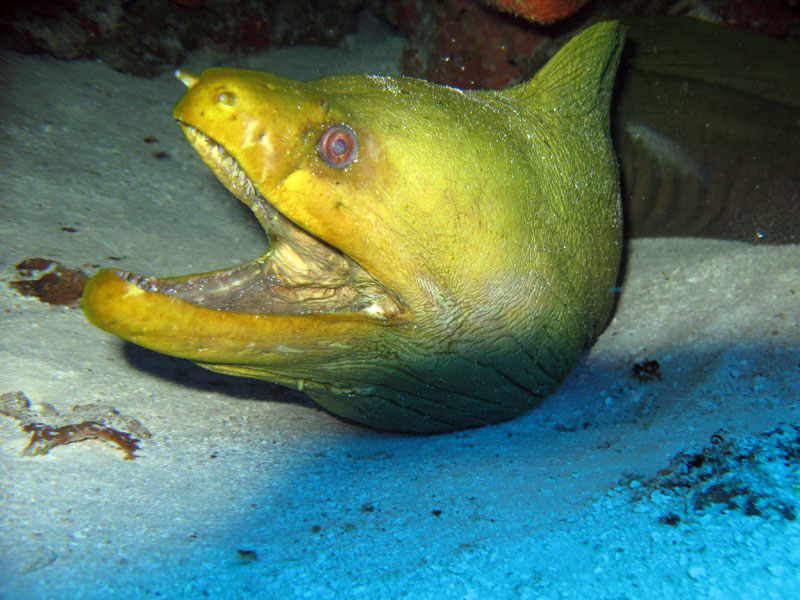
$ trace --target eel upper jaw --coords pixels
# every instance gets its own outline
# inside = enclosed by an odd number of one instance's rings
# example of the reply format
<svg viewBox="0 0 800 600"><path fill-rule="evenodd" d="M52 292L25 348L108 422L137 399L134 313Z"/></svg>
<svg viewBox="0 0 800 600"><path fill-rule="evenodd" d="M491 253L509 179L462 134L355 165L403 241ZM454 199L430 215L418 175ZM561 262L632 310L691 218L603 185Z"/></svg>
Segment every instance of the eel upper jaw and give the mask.
<svg viewBox="0 0 800 600"><path fill-rule="evenodd" d="M402 300L385 288L355 261L337 249L299 227L281 213L265 199L229 152L199 130L185 123L179 122L187 138L204 161L225 186L250 208L264 229L269 239L269 250L263 255L247 263L228 269L176 277L146 277L120 270L116 274L144 291L168 295L201 307L233 313L278 314L324 313L328 315L360 313L380 321L408 321L409 312Z"/></svg>

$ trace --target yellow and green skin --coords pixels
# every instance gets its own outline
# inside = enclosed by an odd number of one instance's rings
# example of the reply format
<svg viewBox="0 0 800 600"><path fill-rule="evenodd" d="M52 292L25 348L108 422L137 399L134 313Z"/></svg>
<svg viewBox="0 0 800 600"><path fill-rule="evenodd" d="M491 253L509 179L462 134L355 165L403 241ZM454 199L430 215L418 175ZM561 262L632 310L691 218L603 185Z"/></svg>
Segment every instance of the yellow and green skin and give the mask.
<svg viewBox="0 0 800 600"><path fill-rule="evenodd" d="M567 44L530 82L501 91L462 91L409 78L356 75L333 76L303 83L264 73L222 68L207 69L199 76L177 73L189 89L172 112L191 144L226 187L250 207L270 238L267 254L230 270L168 278L145 277L114 269L102 269L88 282L82 307L91 323L131 342L223 373L259 378L300 389L333 413L376 428L409 432L440 432L504 421L528 410L559 385L608 319L622 246L618 169L609 134L609 99L624 35L613 21L592 26Z"/></svg>

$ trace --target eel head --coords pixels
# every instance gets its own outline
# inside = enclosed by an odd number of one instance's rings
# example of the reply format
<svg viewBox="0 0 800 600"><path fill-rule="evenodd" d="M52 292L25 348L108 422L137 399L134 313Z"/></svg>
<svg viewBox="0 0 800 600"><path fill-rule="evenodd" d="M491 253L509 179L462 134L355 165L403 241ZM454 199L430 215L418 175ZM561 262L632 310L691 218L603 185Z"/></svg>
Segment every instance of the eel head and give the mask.
<svg viewBox="0 0 800 600"><path fill-rule="evenodd" d="M521 91L468 93L408 78L343 74L303 83L256 71L212 68L198 76L180 71L176 74L189 88L172 113L190 144L227 189L250 208L264 230L269 244L265 254L231 269L174 277L148 277L116 269L102 269L88 282L83 295L84 312L94 325L144 347L193 361L214 371L258 378L301 389L332 412L375 427L401 431L437 432L501 421L527 410L560 382L608 312L610 295L596 291L613 283L618 255L616 167L609 142L598 125L593 138L577 130L574 140L549 141L549 123L530 118L541 99ZM583 237L598 229L602 248L574 249L567 242L577 220L559 213L570 208L560 193L566 156L583 153L590 139L597 139L597 162L578 160L569 186L594 186L587 211L600 210L599 217L578 219ZM572 268L559 253L569 246L569 260L587 264L576 276L561 273ZM615 43L600 45L601 63L616 60ZM558 147L558 156L543 158L541 148Z"/></svg>

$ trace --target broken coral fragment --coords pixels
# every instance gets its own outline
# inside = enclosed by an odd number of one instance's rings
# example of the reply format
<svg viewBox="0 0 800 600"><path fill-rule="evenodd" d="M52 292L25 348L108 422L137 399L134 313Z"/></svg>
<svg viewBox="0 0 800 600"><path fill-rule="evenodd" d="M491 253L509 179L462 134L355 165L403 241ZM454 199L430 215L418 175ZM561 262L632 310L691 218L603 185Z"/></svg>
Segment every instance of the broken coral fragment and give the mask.
<svg viewBox="0 0 800 600"><path fill-rule="evenodd" d="M41 302L56 305L77 306L88 276L80 269L70 269L59 263L49 259L36 257L23 260L15 266L19 276L30 278L12 281L8 284L22 295L37 297Z"/></svg>
<svg viewBox="0 0 800 600"><path fill-rule="evenodd" d="M114 408L95 404L79 405L74 407L69 414L62 415L50 405L45 403L33 408L29 400L22 391L5 393L0 398L0 414L16 419L24 431L31 434L31 439L21 455L26 456L44 455L57 446L94 439L105 442L123 451L125 460L136 458L135 452L140 449L136 435L140 438L150 438L150 433L136 419L122 415ZM42 421L46 418L53 424L47 424Z"/></svg>
<svg viewBox="0 0 800 600"><path fill-rule="evenodd" d="M59 426L50 426L39 423L33 423L23 426L23 430L32 434L30 441L24 450L22 454L26 456L43 455L47 453L56 446L93 439L104 441L122 450L125 454L124 460L130 460L136 458L135 451L139 449L138 443L140 440L134 438L126 432L122 432L94 421L85 421L81 423Z"/></svg>

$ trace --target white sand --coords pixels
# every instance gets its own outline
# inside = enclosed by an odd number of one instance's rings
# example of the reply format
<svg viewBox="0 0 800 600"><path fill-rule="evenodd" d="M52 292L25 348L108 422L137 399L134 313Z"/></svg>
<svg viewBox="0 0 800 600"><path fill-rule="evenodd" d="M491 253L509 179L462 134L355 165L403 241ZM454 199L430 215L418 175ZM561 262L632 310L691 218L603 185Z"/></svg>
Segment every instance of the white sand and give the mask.
<svg viewBox="0 0 800 600"><path fill-rule="evenodd" d="M130 78L92 62L62 63L47 58L0 54L0 197L2 252L0 259L0 393L21 389L35 403L51 403L62 415L78 404L101 403L138 420L151 434L133 462L96 440L59 447L46 456L20 456L29 439L14 419L0 416L0 598L356 598L800 598L800 524L771 509L753 517L719 504L697 511L683 501L695 492L646 483L677 453L706 447L715 431L727 442L800 420L800 247L767 247L703 240L640 240L631 245L624 290L613 322L564 386L529 414L503 425L433 437L387 435L343 423L318 409L301 394L261 382L221 377L184 362L137 348L90 326L79 310L55 308L21 296L6 285L20 259L42 255L73 267L87 263L119 266L147 274L175 274L225 267L260 254L265 248L262 232L248 211L215 182L170 119L170 109L183 90L169 75L151 80ZM255 66L302 78L336 70L395 71L400 41L375 46L374 32L335 50L293 49L270 54ZM719 475L764 497L800 502L799 460L775 460L775 446L753 437L758 452ZM631 366L646 357L659 360L664 381L642 383L630 377ZM671 511L681 518L675 526L657 522Z"/></svg>

